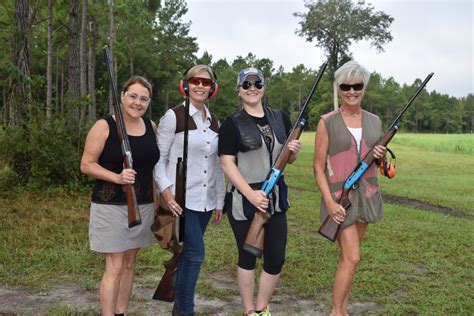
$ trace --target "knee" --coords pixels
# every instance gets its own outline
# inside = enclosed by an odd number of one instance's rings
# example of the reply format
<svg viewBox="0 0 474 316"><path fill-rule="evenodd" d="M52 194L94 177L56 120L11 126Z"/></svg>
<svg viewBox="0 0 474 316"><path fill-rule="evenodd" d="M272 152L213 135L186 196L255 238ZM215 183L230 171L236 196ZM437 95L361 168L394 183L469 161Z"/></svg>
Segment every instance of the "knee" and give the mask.
<svg viewBox="0 0 474 316"><path fill-rule="evenodd" d="M130 251L125 254L122 264L122 270L125 271L133 271L135 268L136 258L138 251L139 250L132 250L134 251Z"/></svg>
<svg viewBox="0 0 474 316"><path fill-rule="evenodd" d="M183 253L183 259L188 262L195 264L202 264L204 261L205 255L205 251L204 247L195 247L190 249L189 249Z"/></svg>
<svg viewBox="0 0 474 316"><path fill-rule="evenodd" d="M131 259L125 261L122 266L122 271L134 271L135 267L135 258L131 258Z"/></svg>
<svg viewBox="0 0 474 316"><path fill-rule="evenodd" d="M361 259L359 254L349 254L351 255L342 256L341 259L341 263L350 268L355 270L359 264L359 263Z"/></svg>
<svg viewBox="0 0 474 316"><path fill-rule="evenodd" d="M112 264L106 265L105 274L106 275L111 278L115 279L119 279L122 275L123 274L125 265L122 263L118 263L111 265Z"/></svg>
<svg viewBox="0 0 474 316"><path fill-rule="evenodd" d="M284 264L284 259L280 259L282 260L268 262L264 262L263 266L263 270L269 274L274 275L276 275L280 273Z"/></svg>

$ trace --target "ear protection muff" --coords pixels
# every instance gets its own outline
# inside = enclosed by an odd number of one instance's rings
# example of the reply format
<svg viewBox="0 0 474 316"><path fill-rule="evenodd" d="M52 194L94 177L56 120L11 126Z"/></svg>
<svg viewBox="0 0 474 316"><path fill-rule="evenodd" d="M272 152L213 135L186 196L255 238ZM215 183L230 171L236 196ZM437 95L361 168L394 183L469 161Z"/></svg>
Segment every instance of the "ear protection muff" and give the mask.
<svg viewBox="0 0 474 316"><path fill-rule="evenodd" d="M179 89L181 93L184 97L188 97L189 93L189 86L187 80L182 79L184 80L180 80L179 87ZM214 98L217 94L219 88L218 83L214 81L211 85L208 96L208 100ZM211 69L213 68L208 67L208 71L209 69L211 71L215 81L216 79L217 81L217 76L213 70ZM195 66L190 66L192 67L187 68L185 72L183 73L183 77L186 77L190 69L194 67Z"/></svg>
<svg viewBox="0 0 474 316"><path fill-rule="evenodd" d="M396 156L395 156L394 152L387 147L387 152L389 152L391 156L391 159L393 159L393 163L385 158L380 164L380 173L390 179L394 177L396 177L395 176Z"/></svg>

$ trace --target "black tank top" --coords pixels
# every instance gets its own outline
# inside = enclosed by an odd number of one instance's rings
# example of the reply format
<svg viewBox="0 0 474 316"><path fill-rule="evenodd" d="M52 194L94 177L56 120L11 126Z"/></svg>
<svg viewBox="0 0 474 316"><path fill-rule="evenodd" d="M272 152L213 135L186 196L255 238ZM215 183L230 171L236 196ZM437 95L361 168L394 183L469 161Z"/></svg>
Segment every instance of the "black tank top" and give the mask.
<svg viewBox="0 0 474 316"><path fill-rule="evenodd" d="M139 204L153 203L152 183L153 175L153 169L160 156L154 131L150 120L144 119L146 130L144 135L140 136L128 136L130 144L133 161L133 169L137 172L135 184L134 183L138 205ZM116 123L112 116L108 116L106 120L109 126L109 135L107 139L103 150L98 162L101 166L118 174L123 170L123 161L120 143L119 143ZM102 180L96 178L94 188L92 194L92 202L102 204L111 204L122 205L127 204L125 192L122 185L117 184Z"/></svg>

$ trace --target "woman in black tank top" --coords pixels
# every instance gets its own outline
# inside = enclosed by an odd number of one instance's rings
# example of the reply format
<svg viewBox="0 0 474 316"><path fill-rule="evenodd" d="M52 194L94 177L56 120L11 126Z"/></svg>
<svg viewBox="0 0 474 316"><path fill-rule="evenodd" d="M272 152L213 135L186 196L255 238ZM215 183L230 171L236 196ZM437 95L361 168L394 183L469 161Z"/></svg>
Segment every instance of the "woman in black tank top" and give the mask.
<svg viewBox="0 0 474 316"><path fill-rule="evenodd" d="M152 89L150 84L146 79L137 76L129 79L125 84L121 93L121 99L124 123L129 139L133 161L133 169L124 169L121 148L117 131L116 118L112 116L97 121L90 130L87 137L81 162L81 172L96 178L92 196L89 227L89 237L91 250L104 253L105 259L105 270L100 285L100 302L103 315L125 315L131 292L134 274L135 261L139 248L152 245L152 233L150 229L154 216L152 179L154 166L159 159L159 152L155 135L156 125L143 117L150 104ZM135 188L142 224L128 228L127 201L123 188L124 184L133 184Z"/></svg>

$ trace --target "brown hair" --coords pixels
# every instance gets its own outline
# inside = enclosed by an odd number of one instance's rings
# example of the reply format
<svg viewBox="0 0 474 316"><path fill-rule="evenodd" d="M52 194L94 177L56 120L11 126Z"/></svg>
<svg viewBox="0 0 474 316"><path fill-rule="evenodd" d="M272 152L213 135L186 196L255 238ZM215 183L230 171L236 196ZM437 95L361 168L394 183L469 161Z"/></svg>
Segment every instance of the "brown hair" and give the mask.
<svg viewBox="0 0 474 316"><path fill-rule="evenodd" d="M134 84L139 84L146 88L149 92L151 98L152 96L152 86L148 80L143 77L139 76L132 76L127 80L123 86L122 91L123 93L127 92L129 87Z"/></svg>

